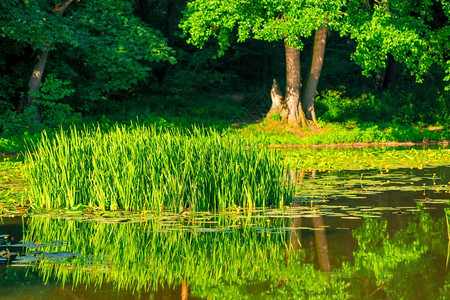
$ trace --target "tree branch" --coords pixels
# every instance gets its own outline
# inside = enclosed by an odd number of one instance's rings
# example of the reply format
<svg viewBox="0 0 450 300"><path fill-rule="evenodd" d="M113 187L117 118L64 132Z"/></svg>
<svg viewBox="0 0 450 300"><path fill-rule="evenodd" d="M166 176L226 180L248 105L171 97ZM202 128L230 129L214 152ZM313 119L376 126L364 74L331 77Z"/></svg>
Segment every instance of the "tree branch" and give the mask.
<svg viewBox="0 0 450 300"><path fill-rule="evenodd" d="M66 8L70 5L73 0L64 0L55 4L55 8L52 11L53 13L57 13L62 16Z"/></svg>

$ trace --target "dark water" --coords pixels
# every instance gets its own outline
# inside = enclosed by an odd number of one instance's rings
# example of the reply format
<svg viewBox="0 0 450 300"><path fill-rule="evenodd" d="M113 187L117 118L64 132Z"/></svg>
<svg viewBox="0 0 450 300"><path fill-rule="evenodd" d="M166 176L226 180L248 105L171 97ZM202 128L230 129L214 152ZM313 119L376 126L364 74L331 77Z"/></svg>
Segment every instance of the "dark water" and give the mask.
<svg viewBox="0 0 450 300"><path fill-rule="evenodd" d="M232 211L221 214L188 214L181 216L168 215L156 218L133 218L126 220L59 217L55 216L2 219L0 227L0 299L242 299L302 299L306 298L337 299L450 299L450 279L448 269L449 242L446 213L449 201L449 167L418 170L392 170L387 174L379 174L374 171L306 174L299 182L314 198L300 196L292 206L283 210L256 211L248 215Z"/></svg>

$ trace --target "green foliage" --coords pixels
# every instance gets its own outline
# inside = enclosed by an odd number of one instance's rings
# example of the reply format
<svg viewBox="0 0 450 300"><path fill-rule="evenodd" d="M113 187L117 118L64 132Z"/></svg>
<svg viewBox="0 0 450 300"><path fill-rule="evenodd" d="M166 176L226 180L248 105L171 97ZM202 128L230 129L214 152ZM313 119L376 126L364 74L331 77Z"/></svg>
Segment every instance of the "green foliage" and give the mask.
<svg viewBox="0 0 450 300"><path fill-rule="evenodd" d="M446 81L450 81L450 61L447 61L446 66L445 73L448 75L443 79ZM448 84L445 88L447 91L450 90L450 84Z"/></svg>
<svg viewBox="0 0 450 300"><path fill-rule="evenodd" d="M342 31L351 35L357 42L356 51L353 55L353 59L363 67L363 74L369 75L373 72L379 72L380 68L384 68L389 55L406 66L419 83L433 64L438 64L443 70L448 70L446 63L446 54L450 50L448 41L449 31L447 24L450 13L450 8L446 0L436 1L410 1L373 2L373 4L359 1L350 1L347 5L347 22L342 24Z"/></svg>
<svg viewBox="0 0 450 300"><path fill-rule="evenodd" d="M31 201L41 207L53 208L86 205L104 210L128 210L181 211L186 208L198 210L214 210L222 211L233 205L246 207L265 206L281 206L292 197L292 189L284 180L286 170L280 163L276 153L261 149L238 138L224 137L214 131L193 129L193 131L184 133L179 130L161 129L154 127L133 126L128 129L122 126L115 126L111 131L105 132L99 129L80 131L73 129L68 134L62 131L51 140L44 134L42 140L30 149L37 153L27 155L29 166L26 177L30 188Z"/></svg>
<svg viewBox="0 0 450 300"><path fill-rule="evenodd" d="M62 126L79 122L81 119L81 114L75 114L72 108L68 104L60 103L62 99L73 94L76 90L70 87L70 81L58 79L54 74L48 74L45 79L38 92L34 93L36 97L34 101L40 107L43 124L51 128L62 125Z"/></svg>
<svg viewBox="0 0 450 300"><path fill-rule="evenodd" d="M292 47L301 49L303 45L300 37L308 37L324 23L331 27L342 17L340 11L343 1L283 1L275 0L259 2L209 0L207 1L193 1L188 3L184 13L184 17L180 25L185 34L189 34L188 42L198 46L203 47L208 40L212 38L217 40L220 47L219 54L223 54L230 45L231 36L237 33L237 41L242 42L251 38L272 42L284 39Z"/></svg>
<svg viewBox="0 0 450 300"><path fill-rule="evenodd" d="M67 96L72 95L75 90L69 87L70 85L70 81L58 79L54 74L51 73L46 76L44 83L41 83L40 90L32 93L36 96L36 103L43 106L48 106L50 107L56 105L53 103Z"/></svg>
<svg viewBox="0 0 450 300"><path fill-rule="evenodd" d="M436 86L431 86L427 89L417 89L413 91L388 91L376 94L369 93L354 97L345 96L345 92L328 90L322 92L316 99L316 112L318 117L324 121L341 122L350 121L382 123L383 122L392 122L399 125L419 124L422 123L429 124L438 123L445 124L450 114L450 105L448 101L448 92L440 92Z"/></svg>
<svg viewBox="0 0 450 300"><path fill-rule="evenodd" d="M20 136L33 135L39 133L45 128L55 128L59 126L64 126L74 124L81 121L81 114L75 113L69 105L61 102L64 98L73 94L74 89L69 87L70 83L69 81L59 79L53 74L48 74L45 81L41 85L40 91L34 93L36 97L35 102L40 108L42 118L42 122L36 121L36 107L32 106L26 108L22 114L17 114L8 109L4 113L0 115L1 124L0 129L0 133L5 137Z"/></svg>
<svg viewBox="0 0 450 300"><path fill-rule="evenodd" d="M358 240L358 250L354 252L355 262L353 277L357 274L366 278L373 278L378 286L383 286L384 291L392 298L412 298L417 297L422 298L426 297L437 298L439 292L440 280L430 280L429 275L437 279L436 263L437 255L447 250L446 236L442 235L444 228L444 223L442 218L435 220L418 205L418 210L408 222L406 228L389 235L387 221L373 220L365 220L363 226L354 231L353 236ZM417 280L429 282L425 288L418 288ZM424 269L433 271L426 274L421 274Z"/></svg>
<svg viewBox="0 0 450 300"><path fill-rule="evenodd" d="M272 120L279 121L281 121L281 116L279 112L275 112L275 113L271 115Z"/></svg>
<svg viewBox="0 0 450 300"><path fill-rule="evenodd" d="M55 3L47 0L19 2L7 0L0 3L0 36L1 40L14 41L14 46L22 49L30 47L37 52L41 50L52 50L47 68L59 78L71 81L71 88L75 88L74 96L83 102L82 108L89 109L88 103L94 100L99 101L107 98L121 90L128 90L144 79L148 78L155 63L168 61L175 62L172 51L159 31L150 28L134 15L131 3L127 1L74 1L70 3L63 16L53 13ZM61 89L55 97L61 96ZM22 90L22 86L16 87ZM4 80L8 79L6 75Z"/></svg>
<svg viewBox="0 0 450 300"><path fill-rule="evenodd" d="M1 127L2 135L6 137L10 137L14 135L21 135L27 132L35 133L43 130L44 126L36 120L36 107L32 106L26 108L23 113L18 115L8 109L4 114L0 115L0 118L2 126Z"/></svg>

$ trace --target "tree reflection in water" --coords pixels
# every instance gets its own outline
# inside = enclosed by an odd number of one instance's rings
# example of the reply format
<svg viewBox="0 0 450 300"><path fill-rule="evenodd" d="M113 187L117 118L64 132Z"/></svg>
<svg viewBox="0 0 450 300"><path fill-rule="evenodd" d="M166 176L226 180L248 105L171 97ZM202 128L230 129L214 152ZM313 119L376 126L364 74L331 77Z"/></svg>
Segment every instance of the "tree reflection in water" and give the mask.
<svg viewBox="0 0 450 300"><path fill-rule="evenodd" d="M71 241L62 249L42 249L46 251L66 251L81 253L83 257L74 258L56 266L41 260L38 269L44 278L56 277L62 284L86 285L99 288L103 283L112 283L118 288L126 288L138 293L166 285L182 287L181 297L187 300L187 292L195 296L212 298L245 295L252 297L269 297L279 295L286 295L290 297L303 297L309 295L316 295L345 298L345 281L336 277L329 284L329 278L310 264L303 264L304 251L292 251L287 245L285 239L284 220L275 218L268 222L266 218L245 218L238 220L219 217L217 222L221 228L182 228L173 223L154 221L142 223L112 224L36 218L30 220L25 239L47 244L56 240L64 240ZM284 263L287 257L290 262L289 266Z"/></svg>
<svg viewBox="0 0 450 300"><path fill-rule="evenodd" d="M33 263L36 270L45 281L55 277L64 290L84 286L88 289L97 289L99 294L105 285L113 285L116 289L132 291L136 296L167 287L178 290L178 298L185 299L194 297L217 298L334 298L338 299L367 297L371 298L444 299L449 297L450 283L446 266L448 238L444 216L432 217L426 210L420 209L416 212L393 217L363 220L352 231L354 247L352 261L342 257L340 262L334 255L347 247L347 240L336 234L336 229L328 229L331 219L321 215L299 218L281 218L210 216L207 222L200 222L203 217L178 219L162 218L144 222L124 223L86 222L72 220L41 218L31 218L23 239L42 245L50 245L56 241L69 241L62 246L47 246L39 248L40 254L34 249L27 249L28 256L38 256L38 261ZM81 253L73 258L50 259L45 253ZM308 251L314 251L319 269L306 259ZM308 239L314 241L312 249L308 245ZM394 221L396 217L405 218L402 222ZM399 228L395 228L396 224L404 224Z"/></svg>

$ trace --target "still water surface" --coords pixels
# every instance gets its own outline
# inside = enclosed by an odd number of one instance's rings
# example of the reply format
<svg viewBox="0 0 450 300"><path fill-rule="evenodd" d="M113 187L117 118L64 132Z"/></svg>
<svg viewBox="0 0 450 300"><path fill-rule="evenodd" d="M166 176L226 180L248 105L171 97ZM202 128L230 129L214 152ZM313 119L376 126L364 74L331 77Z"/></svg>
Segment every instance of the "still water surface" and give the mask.
<svg viewBox="0 0 450 300"><path fill-rule="evenodd" d="M188 212L180 216L168 214L158 217L99 218L87 215L67 216L37 216L26 218L2 218L0 228L0 299L222 299L226 298L239 299L297 299L301 298L344 299L450 299L450 279L448 271L449 241L445 208L449 207L449 166L420 170L401 169L382 173L378 171L345 171L333 173L310 172L298 175L299 196L291 206L284 209L262 210L245 213L237 209L218 214Z"/></svg>

